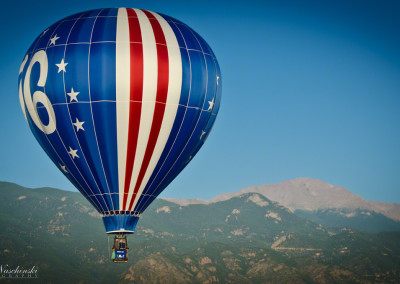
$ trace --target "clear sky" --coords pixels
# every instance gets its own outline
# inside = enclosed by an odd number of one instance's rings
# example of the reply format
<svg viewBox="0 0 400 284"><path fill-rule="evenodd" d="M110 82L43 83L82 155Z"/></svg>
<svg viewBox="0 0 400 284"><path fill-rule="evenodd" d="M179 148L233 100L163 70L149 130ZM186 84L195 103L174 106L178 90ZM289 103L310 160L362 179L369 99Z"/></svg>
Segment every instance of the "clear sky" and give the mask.
<svg viewBox="0 0 400 284"><path fill-rule="evenodd" d="M248 186L279 182L299 177L316 178L345 188L369 200L400 202L400 1L248 1L183 1L29 0L2 1L0 22L1 53L0 70L1 93L0 114L0 180L13 182L30 187L48 186L73 190L72 186L47 157L33 137L24 119L19 105L17 83L19 67L26 51L37 35L53 23L73 13L96 8L115 7L133 7L151 10L169 15L183 21L203 36L213 49L221 66L223 85L223 96L217 121L207 142L190 164L161 196L180 198L210 198L221 193L236 191Z"/></svg>

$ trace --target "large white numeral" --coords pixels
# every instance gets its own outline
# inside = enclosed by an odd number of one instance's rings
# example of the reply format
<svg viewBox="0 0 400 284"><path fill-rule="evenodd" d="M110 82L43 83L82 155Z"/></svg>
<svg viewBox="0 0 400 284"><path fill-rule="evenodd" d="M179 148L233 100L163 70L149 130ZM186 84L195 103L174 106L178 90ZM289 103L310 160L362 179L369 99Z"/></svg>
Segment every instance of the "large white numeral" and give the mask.
<svg viewBox="0 0 400 284"><path fill-rule="evenodd" d="M37 83L37 87L44 87L47 79L48 69L48 61L46 51L41 50L36 52L32 58L27 69L24 80L23 91L22 90L22 84L21 79L19 86L19 96L22 109L26 119L26 113L24 103L32 120L38 128L46 134L52 134L56 129L56 120L54 110L52 105L49 99L44 92L40 91L35 91L33 95L31 95L30 84L31 74L32 68L35 63L39 63L40 67L40 72L39 79ZM49 119L48 125L44 125L39 116L37 110L37 104L39 103L43 104L47 112ZM22 63L20 70L20 74L24 68L27 61L28 56L27 55Z"/></svg>
<svg viewBox="0 0 400 284"><path fill-rule="evenodd" d="M20 80L19 83L19 99L22 110L22 111L27 122L28 122L25 109L25 104L23 96L22 85L22 80ZM28 55L26 55L22 63L20 68L19 73L20 74L22 73L28 59Z"/></svg>

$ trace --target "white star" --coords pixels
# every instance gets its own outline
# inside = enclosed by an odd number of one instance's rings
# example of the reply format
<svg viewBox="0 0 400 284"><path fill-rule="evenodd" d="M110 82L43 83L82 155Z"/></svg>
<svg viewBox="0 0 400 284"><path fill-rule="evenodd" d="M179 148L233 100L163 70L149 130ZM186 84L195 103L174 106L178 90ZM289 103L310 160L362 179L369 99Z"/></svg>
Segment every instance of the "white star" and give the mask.
<svg viewBox="0 0 400 284"><path fill-rule="evenodd" d="M74 92L73 88L71 88L71 92L66 94L69 96L70 96L70 102L74 101L73 100L77 102L78 102L77 95L81 92Z"/></svg>
<svg viewBox="0 0 400 284"><path fill-rule="evenodd" d="M60 166L63 171L63 172L68 173L67 169L66 171L66 166L64 165L62 165L59 163Z"/></svg>
<svg viewBox="0 0 400 284"><path fill-rule="evenodd" d="M81 130L85 131L82 125L86 122L82 121L81 122L77 119L79 118L76 118L76 122L72 124L75 126L76 126L76 131L78 132L81 128Z"/></svg>
<svg viewBox="0 0 400 284"><path fill-rule="evenodd" d="M59 69L58 68L58 73L62 72L60 71L66 72L66 71L65 67L69 64L67 63L65 63L63 58L62 60L59 64L55 64Z"/></svg>
<svg viewBox="0 0 400 284"><path fill-rule="evenodd" d="M57 36L57 34L52 38L50 40L50 47L52 44L55 45L56 40L60 38L60 37Z"/></svg>
<svg viewBox="0 0 400 284"><path fill-rule="evenodd" d="M214 99L213 97L212 101L208 101L209 105L208 112L210 109L211 111L214 105Z"/></svg>
<svg viewBox="0 0 400 284"><path fill-rule="evenodd" d="M200 141L206 132L204 131L202 131L202 133L200 137Z"/></svg>
<svg viewBox="0 0 400 284"><path fill-rule="evenodd" d="M68 153L72 156L73 160L75 157L79 158L79 156L77 154L77 150L74 150L70 147L69 146L70 151Z"/></svg>
<svg viewBox="0 0 400 284"><path fill-rule="evenodd" d="M217 74L217 82L216 82L218 86L219 81L219 77L220 78Z"/></svg>

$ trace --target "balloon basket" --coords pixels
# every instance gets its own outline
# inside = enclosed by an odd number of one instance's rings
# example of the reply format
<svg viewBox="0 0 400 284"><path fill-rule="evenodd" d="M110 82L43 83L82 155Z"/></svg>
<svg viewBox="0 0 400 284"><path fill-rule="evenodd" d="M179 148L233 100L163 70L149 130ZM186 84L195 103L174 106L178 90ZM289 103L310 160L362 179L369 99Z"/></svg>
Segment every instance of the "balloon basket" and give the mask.
<svg viewBox="0 0 400 284"><path fill-rule="evenodd" d="M127 236L124 234L115 234L114 239L111 257L113 262L127 262L128 260L128 253L129 249L127 241Z"/></svg>

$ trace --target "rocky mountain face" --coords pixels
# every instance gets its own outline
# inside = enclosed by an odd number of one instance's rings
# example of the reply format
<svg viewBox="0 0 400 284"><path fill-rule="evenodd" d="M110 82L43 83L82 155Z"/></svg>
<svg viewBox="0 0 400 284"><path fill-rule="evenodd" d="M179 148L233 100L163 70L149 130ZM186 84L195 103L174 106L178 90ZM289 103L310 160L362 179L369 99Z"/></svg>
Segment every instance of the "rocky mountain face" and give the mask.
<svg viewBox="0 0 400 284"><path fill-rule="evenodd" d="M38 279L28 281L40 283L274 283L355 283L400 282L400 232L364 233L349 228L324 226L293 213L289 209L259 193L250 192L209 204L188 204L184 206L158 198L144 213L134 235L129 236L129 263L115 264L110 261L110 247L99 215L79 193L46 188L38 189L29 189L8 183L0 183L0 257L2 265L38 268ZM15 279L1 279L10 283Z"/></svg>
<svg viewBox="0 0 400 284"><path fill-rule="evenodd" d="M219 195L210 200L193 199L187 200L166 198L166 200L182 205L197 204L209 204L226 200L236 196L239 196L245 193L253 192L261 194L271 200L277 202L293 211L297 210L308 211L331 209L338 209L355 210L359 209L371 211L382 214L394 220L400 221L400 204L368 201L344 188L339 186L335 186L316 179L304 178L297 178L297 179L286 181L279 183L248 187L236 192Z"/></svg>

